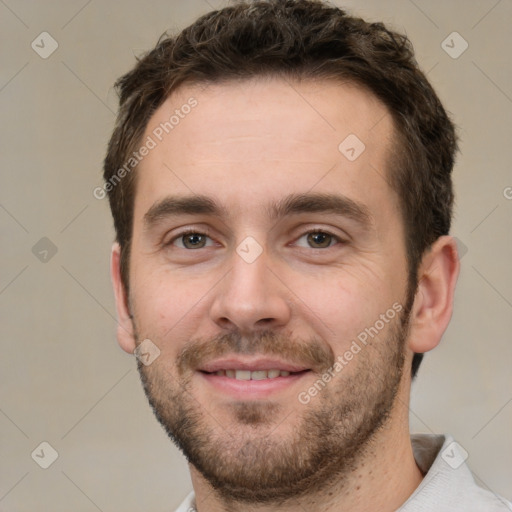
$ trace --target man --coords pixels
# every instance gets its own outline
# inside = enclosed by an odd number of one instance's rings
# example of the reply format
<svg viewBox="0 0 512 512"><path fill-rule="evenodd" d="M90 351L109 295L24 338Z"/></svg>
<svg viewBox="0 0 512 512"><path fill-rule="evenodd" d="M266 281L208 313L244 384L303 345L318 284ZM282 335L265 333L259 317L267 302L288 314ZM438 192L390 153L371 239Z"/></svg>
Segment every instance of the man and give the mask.
<svg viewBox="0 0 512 512"><path fill-rule="evenodd" d="M105 162L104 174L117 235L112 254L112 273L119 319L118 338L121 348L137 355L142 384L157 418L188 459L194 490L178 511L218 512L231 510L270 511L508 511L507 501L477 486L463 461L465 455L449 436L409 435L408 417L409 390L424 353L436 347L449 322L459 266L455 242L449 234L453 197L451 176L457 144L453 124L415 61L408 39L377 24L369 24L321 1L285 1L243 2L203 16L176 37L165 38L119 81L120 111Z"/></svg>

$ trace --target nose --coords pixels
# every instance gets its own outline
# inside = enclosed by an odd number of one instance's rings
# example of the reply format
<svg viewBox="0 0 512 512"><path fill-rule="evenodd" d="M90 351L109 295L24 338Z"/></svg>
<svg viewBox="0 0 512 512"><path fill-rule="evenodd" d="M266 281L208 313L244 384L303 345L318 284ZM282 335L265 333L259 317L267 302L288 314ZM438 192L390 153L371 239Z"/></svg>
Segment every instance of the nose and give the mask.
<svg viewBox="0 0 512 512"><path fill-rule="evenodd" d="M246 261L237 253L233 253L231 269L216 289L217 294L212 304L210 313L212 320L224 330L234 331L238 330L242 335L246 335L267 329L272 330L286 325L290 320L291 315L289 291L277 275L279 271L271 268L271 264L264 251L256 260L250 263Z"/></svg>

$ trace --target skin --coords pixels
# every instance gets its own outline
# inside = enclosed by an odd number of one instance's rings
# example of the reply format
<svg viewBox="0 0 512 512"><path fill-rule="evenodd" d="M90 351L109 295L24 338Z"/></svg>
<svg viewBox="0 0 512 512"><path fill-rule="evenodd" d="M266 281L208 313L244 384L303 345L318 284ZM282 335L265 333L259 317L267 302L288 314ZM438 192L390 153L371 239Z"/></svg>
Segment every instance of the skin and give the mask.
<svg viewBox="0 0 512 512"><path fill-rule="evenodd" d="M247 339L268 331L277 333L288 347L295 340L314 340L325 354L344 355L353 340L396 303L404 304L407 288L407 268L403 226L396 194L385 181L394 133L393 122L385 106L361 88L329 81L292 83L279 79L253 79L206 86L186 85L172 94L151 118L145 137L193 95L199 104L139 163L130 266L130 297L126 293L120 277L118 244L113 245L111 267L119 320L118 339L122 348L132 354L138 342L148 337L161 349L160 357L147 370L147 376L166 376L175 383L181 378L176 362L188 344L235 332ZM405 360L397 395L385 424L373 435L370 449L361 449L349 471L315 491L281 504L243 505L247 511L304 510L394 511L408 499L423 477L414 460L409 435L408 411L412 354L434 349L449 323L459 266L454 239L446 235L438 239L423 257L404 350ZM293 437L295 424L324 401L334 400L336 385L334 380L319 399L304 405L297 400L298 393L308 389L321 374L312 370L291 385L270 396L274 412L259 424L242 421L243 416L232 397L207 384L198 374L191 374L186 386L190 402L198 405L201 421L214 431L221 425L228 439L267 439L285 442ZM353 219L327 212L293 214L276 220L269 217L266 205L293 193L339 193L366 207L372 222L365 228ZM225 207L226 215L190 214L164 218L148 227L143 220L147 211L168 195L184 196L192 193L206 195ZM393 321L378 334L371 347L344 367L340 383L351 383L362 392L366 389L359 379L363 361L377 365L388 349ZM220 495L193 465L189 465L199 512L236 510L236 505ZM339 152L338 145L351 133L365 143L365 151L352 163ZM211 236L204 248L185 249L179 236L185 227ZM253 263L247 263L235 250L248 235L257 241L263 251ZM336 237L328 248L310 247L307 231L332 232ZM264 411L264 400L252 398L246 401L255 413ZM174 245L162 245L175 238Z"/></svg>

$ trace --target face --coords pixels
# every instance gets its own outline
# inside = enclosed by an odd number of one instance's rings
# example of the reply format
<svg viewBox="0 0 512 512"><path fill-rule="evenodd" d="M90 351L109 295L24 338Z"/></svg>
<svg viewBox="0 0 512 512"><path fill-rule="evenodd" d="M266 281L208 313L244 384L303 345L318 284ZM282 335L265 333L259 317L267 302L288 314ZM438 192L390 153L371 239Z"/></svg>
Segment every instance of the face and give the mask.
<svg viewBox="0 0 512 512"><path fill-rule="evenodd" d="M130 303L134 333L120 343L128 350L148 338L161 352L150 365L138 363L145 390L156 415L196 469L226 498L262 502L299 496L351 472L377 432L390 421L403 376L406 330L407 267L403 228L396 195L385 180L392 148L393 123L385 107L369 93L348 84L321 82L288 83L280 79L254 80L233 83L182 87L155 112L145 133L157 143L138 165L130 271ZM181 119L159 139L155 134L178 109ZM182 108L193 99L194 108Z"/></svg>

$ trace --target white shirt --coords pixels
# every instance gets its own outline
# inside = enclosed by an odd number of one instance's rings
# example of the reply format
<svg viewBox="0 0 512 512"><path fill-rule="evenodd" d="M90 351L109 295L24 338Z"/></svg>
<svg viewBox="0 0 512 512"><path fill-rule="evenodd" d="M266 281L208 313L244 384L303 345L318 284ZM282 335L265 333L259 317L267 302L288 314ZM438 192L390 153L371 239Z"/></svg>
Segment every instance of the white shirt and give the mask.
<svg viewBox="0 0 512 512"><path fill-rule="evenodd" d="M512 503L488 490L478 486L465 462L468 453L448 435L412 434L411 439L415 460L422 472L426 474L420 485L404 504L396 512L512 512ZM197 512L195 505L195 496L192 492L175 512Z"/></svg>

